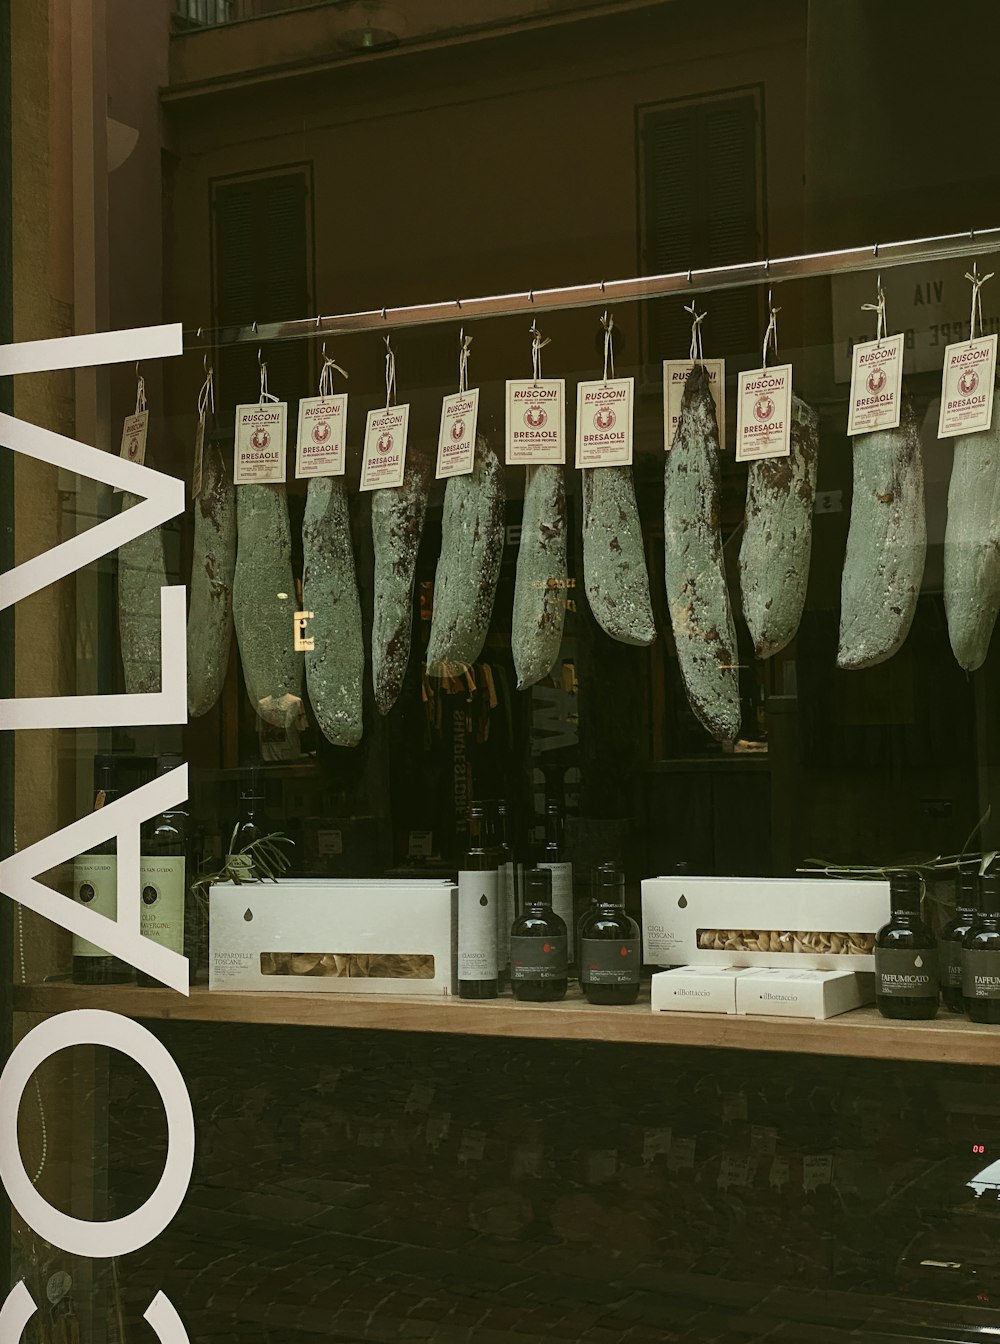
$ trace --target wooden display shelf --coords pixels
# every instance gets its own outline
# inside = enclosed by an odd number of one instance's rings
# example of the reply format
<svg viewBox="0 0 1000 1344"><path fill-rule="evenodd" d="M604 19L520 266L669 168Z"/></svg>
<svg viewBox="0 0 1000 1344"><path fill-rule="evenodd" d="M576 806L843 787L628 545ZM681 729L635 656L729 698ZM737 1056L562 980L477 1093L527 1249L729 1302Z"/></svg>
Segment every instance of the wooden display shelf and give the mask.
<svg viewBox="0 0 1000 1344"><path fill-rule="evenodd" d="M71 1009L92 1008L112 1010L137 1019L242 1023L656 1045L702 1047L995 1066L1000 1064L1000 1028L975 1024L948 1014L928 1022L900 1023L885 1021L874 1008L861 1009L824 1021L755 1017L650 1012L648 985L635 1006L613 1008L588 1005L574 988L563 1003L550 1005L517 1004L507 995L493 1001L468 1002L453 998L273 992L216 991L195 987L188 998L166 989L145 989L130 985L90 987L59 982L15 987L15 1011L47 1015Z"/></svg>

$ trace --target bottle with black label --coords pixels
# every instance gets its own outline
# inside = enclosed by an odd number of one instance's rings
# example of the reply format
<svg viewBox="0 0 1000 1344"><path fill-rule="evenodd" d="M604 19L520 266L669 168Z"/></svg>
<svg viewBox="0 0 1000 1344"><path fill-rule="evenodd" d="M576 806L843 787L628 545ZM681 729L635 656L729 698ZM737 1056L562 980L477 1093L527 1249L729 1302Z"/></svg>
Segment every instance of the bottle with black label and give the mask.
<svg viewBox="0 0 1000 1344"><path fill-rule="evenodd" d="M963 962L962 985L965 1007L969 1017L974 1022L1000 1025L1000 873L992 868L979 881L979 909L977 917L963 944Z"/></svg>
<svg viewBox="0 0 1000 1344"><path fill-rule="evenodd" d="M486 810L481 803L473 803L468 810L468 849L458 876L458 973L460 997L467 999L489 999L498 997L497 938L497 854L486 845L488 840Z"/></svg>
<svg viewBox="0 0 1000 1344"><path fill-rule="evenodd" d="M930 1019L937 1014L939 995L938 958L934 934L921 918L921 883L918 875L908 871L890 873L891 919L877 934L875 950L876 1005L883 1017L907 1020Z"/></svg>
<svg viewBox="0 0 1000 1344"><path fill-rule="evenodd" d="M497 929L498 933L498 970L501 983L505 984L510 977L510 949L511 927L518 914L517 904L514 857L511 845L511 834L509 810L506 800L500 799L496 805L498 865Z"/></svg>
<svg viewBox="0 0 1000 1344"><path fill-rule="evenodd" d="M74 860L73 897L92 910L113 920L117 914L117 859L116 840L112 837ZM133 976L132 967L99 946L74 934L72 976L74 983L94 985L131 982ZM95 811L111 803L117 796L113 758L98 758L95 762Z"/></svg>
<svg viewBox="0 0 1000 1344"><path fill-rule="evenodd" d="M957 1013L965 1012L965 1004L962 982L963 943L976 921L978 902L978 861L960 864L955 880L955 916L947 923L940 936L939 949L939 961L942 1001L947 1008Z"/></svg>
<svg viewBox="0 0 1000 1344"><path fill-rule="evenodd" d="M245 848L268 833L268 826L262 814L264 799L256 778L255 770L241 788L238 819L230 840L227 859L231 867L239 867L241 880L252 881L258 876L251 855L242 853Z"/></svg>
<svg viewBox="0 0 1000 1344"><path fill-rule="evenodd" d="M179 808L168 809L153 819L142 840L140 863L140 930L143 935L183 956L184 948L186 889L187 813ZM167 775L182 764L181 757L170 755L157 758L157 776ZM146 987L162 987L160 981L140 970L137 974L137 984Z"/></svg>
<svg viewBox="0 0 1000 1344"><path fill-rule="evenodd" d="M583 991L588 1001L595 1004L616 1005L634 1004L638 995L641 964L641 942L637 923L625 913L624 874L609 864L597 870L597 889L595 906L582 923L580 933L580 978Z"/></svg>
<svg viewBox="0 0 1000 1344"><path fill-rule="evenodd" d="M567 930L564 921L552 911L552 875L549 869L539 867L528 871L525 876L524 912L514 920L511 930L511 984L515 999L527 1002L553 1002L562 1000L566 995L568 983L567 954Z"/></svg>
<svg viewBox="0 0 1000 1344"><path fill-rule="evenodd" d="M566 854L564 813L561 804L549 803L546 809L545 829L546 835L544 850L538 866L550 869L552 876L552 902L554 913L562 919L568 931L568 959L571 964L575 959L574 932L573 867Z"/></svg>

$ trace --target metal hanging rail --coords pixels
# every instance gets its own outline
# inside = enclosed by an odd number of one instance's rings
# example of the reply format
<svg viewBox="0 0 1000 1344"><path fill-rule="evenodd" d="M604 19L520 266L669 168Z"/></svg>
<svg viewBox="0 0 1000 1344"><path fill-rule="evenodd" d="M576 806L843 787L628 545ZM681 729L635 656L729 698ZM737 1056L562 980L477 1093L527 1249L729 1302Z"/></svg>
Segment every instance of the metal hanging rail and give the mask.
<svg viewBox="0 0 1000 1344"><path fill-rule="evenodd" d="M459 320L464 323L489 317L536 314L541 311L647 300L678 294L687 295L852 272L884 269L909 264L979 255L1000 250L1000 228L947 235L645 277L594 282L587 284L309 318L184 332L184 344L187 349L305 339L311 337L387 331Z"/></svg>

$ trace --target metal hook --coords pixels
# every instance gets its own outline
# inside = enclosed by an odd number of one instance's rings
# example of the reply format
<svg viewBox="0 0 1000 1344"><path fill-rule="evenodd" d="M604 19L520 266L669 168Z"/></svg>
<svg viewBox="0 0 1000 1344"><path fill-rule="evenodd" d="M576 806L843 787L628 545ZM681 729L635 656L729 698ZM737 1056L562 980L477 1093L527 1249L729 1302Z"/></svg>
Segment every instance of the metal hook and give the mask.
<svg viewBox="0 0 1000 1344"><path fill-rule="evenodd" d="M136 361L135 368L135 374L138 381L140 374L140 361Z"/></svg>
<svg viewBox="0 0 1000 1344"><path fill-rule="evenodd" d="M769 276L770 266L770 259L766 259L764 264L765 268L765 274Z"/></svg>
<svg viewBox="0 0 1000 1344"><path fill-rule="evenodd" d="M326 360L327 356L326 349L326 344L325 339L322 344L321 351L322 359Z"/></svg>
<svg viewBox="0 0 1000 1344"><path fill-rule="evenodd" d="M263 368L262 352L262 348L258 346L258 353L257 355L259 367Z"/></svg>
<svg viewBox="0 0 1000 1344"><path fill-rule="evenodd" d="M207 352L203 356L203 370L207 378L209 371L207 356Z"/></svg>
<svg viewBox="0 0 1000 1344"><path fill-rule="evenodd" d="M202 335L202 327L200 326L197 328L196 339L200 339Z"/></svg>
<svg viewBox="0 0 1000 1344"><path fill-rule="evenodd" d="M693 283L692 276L693 278L693 270L689 268L688 275L688 283L689 285Z"/></svg>
<svg viewBox="0 0 1000 1344"><path fill-rule="evenodd" d="M319 329L321 324L321 315L317 314L316 323L317 329Z"/></svg>
<svg viewBox="0 0 1000 1344"><path fill-rule="evenodd" d="M878 259L880 243L876 242L873 248L873 258Z"/></svg>
<svg viewBox="0 0 1000 1344"><path fill-rule="evenodd" d="M251 329L253 334L258 334L258 325L256 319L252 323L252 327Z"/></svg>
<svg viewBox="0 0 1000 1344"><path fill-rule="evenodd" d="M606 283L603 279L600 283L600 291L603 296L605 293L605 283Z"/></svg>
<svg viewBox="0 0 1000 1344"><path fill-rule="evenodd" d="M529 291L529 302L533 304L534 302L534 294L533 289Z"/></svg>
<svg viewBox="0 0 1000 1344"><path fill-rule="evenodd" d="M383 320L386 320L387 312L386 306L381 309L381 316Z"/></svg>
<svg viewBox="0 0 1000 1344"><path fill-rule="evenodd" d="M456 299L456 305L460 311L462 307L462 303L460 299Z"/></svg>

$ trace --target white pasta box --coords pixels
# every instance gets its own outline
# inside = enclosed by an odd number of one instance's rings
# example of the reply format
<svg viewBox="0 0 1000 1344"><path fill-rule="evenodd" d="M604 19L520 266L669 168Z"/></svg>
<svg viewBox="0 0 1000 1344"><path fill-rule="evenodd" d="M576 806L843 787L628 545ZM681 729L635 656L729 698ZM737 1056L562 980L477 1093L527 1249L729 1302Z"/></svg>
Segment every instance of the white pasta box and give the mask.
<svg viewBox="0 0 1000 1344"><path fill-rule="evenodd" d="M769 878L665 876L642 881L642 919L644 962L655 965L710 965L827 970L874 971L873 943L877 932L890 918L888 881L846 880L807 877L783 879Z"/></svg>
<svg viewBox="0 0 1000 1344"><path fill-rule="evenodd" d="M651 1007L654 1012L689 1012L735 1014L737 1010L737 983L740 978L755 974L751 970L712 966L684 966L653 974L651 984Z"/></svg>
<svg viewBox="0 0 1000 1344"><path fill-rule="evenodd" d="M874 973L843 970L786 970L768 969L747 970L736 984L736 1012L744 1014L820 1019L833 1017L874 1001Z"/></svg>
<svg viewBox="0 0 1000 1344"><path fill-rule="evenodd" d="M209 892L209 989L214 990L450 995L457 993L457 888L449 881L423 879L295 879L269 883L215 884Z"/></svg>

